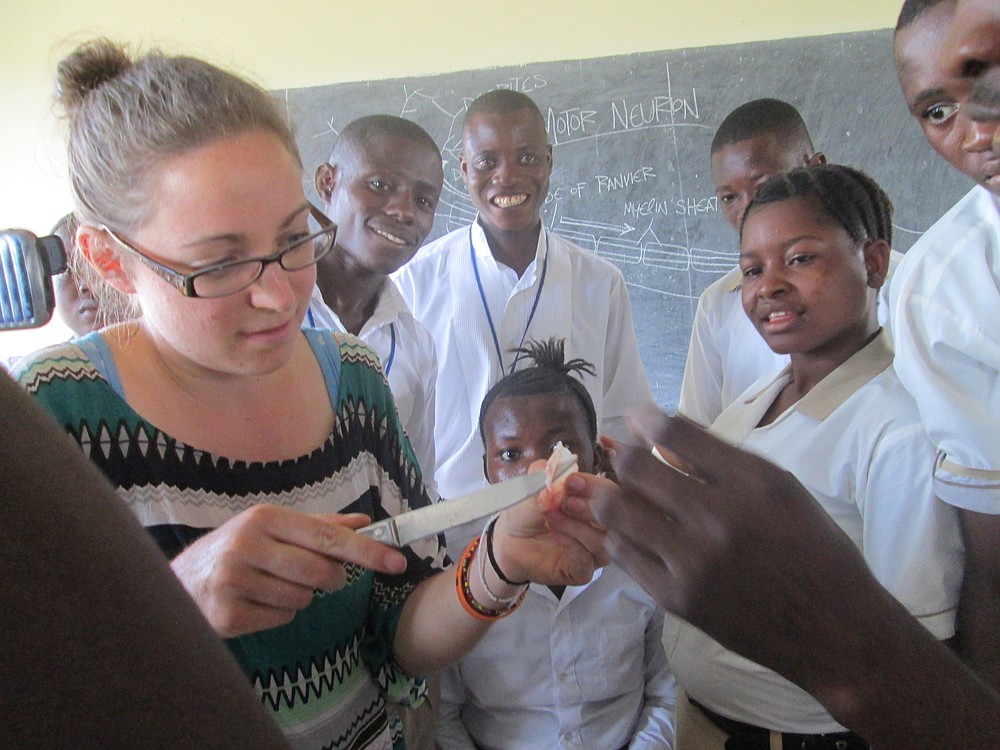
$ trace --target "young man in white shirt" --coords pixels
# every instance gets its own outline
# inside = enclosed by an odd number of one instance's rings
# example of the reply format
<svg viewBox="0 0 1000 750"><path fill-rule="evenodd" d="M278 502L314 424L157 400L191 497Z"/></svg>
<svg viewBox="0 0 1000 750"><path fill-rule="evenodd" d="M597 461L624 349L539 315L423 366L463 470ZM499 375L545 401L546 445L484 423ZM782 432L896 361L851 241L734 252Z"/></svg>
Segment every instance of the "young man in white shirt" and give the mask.
<svg viewBox="0 0 1000 750"><path fill-rule="evenodd" d="M441 497L454 497L484 486L482 467L483 446L478 429L478 408L490 387L519 365L513 350L532 339L565 338L568 357L593 361L598 372L588 388L597 409L600 432L625 437L624 414L628 406L653 400L638 349L628 294L621 272L611 263L543 228L540 213L548 192L553 157L541 113L531 99L517 92L498 90L485 93L469 106L464 123L461 168L472 203L480 211L474 224L455 231L429 244L394 276L415 317L427 327L434 339L438 360L435 444L439 460L437 480Z"/></svg>
<svg viewBox="0 0 1000 750"><path fill-rule="evenodd" d="M1000 687L1000 409L1000 271L1000 148L997 122L978 122L969 116L973 79L949 68L940 54L956 13L952 0L907 0L900 13L895 38L897 72L907 105L936 151L953 166L978 184L937 222L910 249L889 287L890 321L898 377L917 402L922 420L937 453L933 469L937 497L960 510L966 553L966 568L958 631L959 648L964 658L994 687Z"/></svg>
<svg viewBox="0 0 1000 750"><path fill-rule="evenodd" d="M304 325L353 333L378 353L401 419L428 487L432 489L436 458L434 446L435 385L437 370L434 344L427 330L415 319L388 275L410 260L431 230L444 179L440 153L431 137L416 123L387 114L359 118L347 125L339 135L328 162L316 169L315 186L324 203L325 214L338 226L335 249L317 264L317 280Z"/></svg>
<svg viewBox="0 0 1000 750"><path fill-rule="evenodd" d="M742 275L737 267L705 288L698 301L683 378L678 411L706 427L750 385L763 375L776 372L788 363L788 358L773 352L756 331L743 310L740 293ZM760 184L769 177L803 166L827 163L824 154L816 151L801 115L791 104L775 99L766 98L745 103L728 114L716 131L711 148L712 175L723 216L738 234L745 210Z"/></svg>

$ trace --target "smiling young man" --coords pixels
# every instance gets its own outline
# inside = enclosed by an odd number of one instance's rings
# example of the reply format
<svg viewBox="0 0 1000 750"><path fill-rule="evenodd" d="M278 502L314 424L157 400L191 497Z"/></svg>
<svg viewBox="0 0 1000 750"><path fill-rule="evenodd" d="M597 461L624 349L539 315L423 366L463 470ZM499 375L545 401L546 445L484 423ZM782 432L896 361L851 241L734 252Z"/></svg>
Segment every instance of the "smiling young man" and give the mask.
<svg viewBox="0 0 1000 750"><path fill-rule="evenodd" d="M325 214L338 226L335 248L317 264L317 280L304 325L353 333L378 353L403 423L427 484L432 487L436 458L433 432L437 365L433 341L424 326L417 322L388 276L410 260L430 232L444 179L440 153L431 137L416 123L390 115L374 115L353 120L340 133L328 162L317 167L314 184L324 203Z"/></svg>
<svg viewBox="0 0 1000 750"><path fill-rule="evenodd" d="M453 497L484 486L482 462L483 446L478 427L479 406L490 387L520 365L513 351L529 339L566 338L567 358L582 358L596 364L597 375L587 386L598 412L599 432L625 437L624 414L629 406L653 399L639 354L628 295L622 274L613 264L543 228L540 212L548 193L553 156L540 110L529 97L505 89L487 92L469 105L464 122L460 168L478 217L473 224L454 231L427 246L394 276L415 317L429 329L436 345L439 366L435 440L439 461L437 481L442 497Z"/></svg>

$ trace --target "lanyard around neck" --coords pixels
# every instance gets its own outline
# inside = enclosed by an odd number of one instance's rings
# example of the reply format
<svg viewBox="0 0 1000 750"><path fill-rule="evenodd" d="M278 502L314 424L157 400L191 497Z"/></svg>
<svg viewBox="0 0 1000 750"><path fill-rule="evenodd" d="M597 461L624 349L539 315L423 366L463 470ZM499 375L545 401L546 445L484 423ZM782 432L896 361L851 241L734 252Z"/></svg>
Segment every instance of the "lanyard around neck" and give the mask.
<svg viewBox="0 0 1000 750"><path fill-rule="evenodd" d="M497 333L482 283L473 242L472 225L470 225L469 238L470 256L480 297L493 340L501 374L512 374L520 357L520 352L515 357L509 372L505 371L504 360ZM541 231L544 233L545 245L543 264L538 286L518 348L522 348L529 329L537 308L545 281L549 256L549 244L548 235L543 226Z"/></svg>

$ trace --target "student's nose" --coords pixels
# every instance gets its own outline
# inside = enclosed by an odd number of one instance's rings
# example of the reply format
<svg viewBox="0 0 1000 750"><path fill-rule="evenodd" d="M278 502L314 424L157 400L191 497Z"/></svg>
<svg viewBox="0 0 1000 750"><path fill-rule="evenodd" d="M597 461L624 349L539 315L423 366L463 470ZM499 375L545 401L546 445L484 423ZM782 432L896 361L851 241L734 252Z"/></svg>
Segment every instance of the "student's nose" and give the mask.
<svg viewBox="0 0 1000 750"><path fill-rule="evenodd" d="M967 123L965 137L963 141L963 149L968 152L973 153L982 152L992 149L995 132L998 128L997 123L981 122L969 120Z"/></svg>
<svg viewBox="0 0 1000 750"><path fill-rule="evenodd" d="M737 199L734 205L734 228L739 231L744 215L749 204L752 199L752 196L746 195L740 195Z"/></svg>
<svg viewBox="0 0 1000 750"><path fill-rule="evenodd" d="M516 165L508 160L504 159L499 161L492 177L492 183L500 185L509 185L513 180L515 175Z"/></svg>
<svg viewBox="0 0 1000 750"><path fill-rule="evenodd" d="M771 264L763 268L756 279L756 287L757 295L762 298L771 298L779 295L783 293L787 290L787 280L783 272L783 268L776 264Z"/></svg>
<svg viewBox="0 0 1000 750"><path fill-rule="evenodd" d="M411 223L415 218L415 207L413 197L408 191L402 190L394 193L389 202L386 208L386 213L403 223Z"/></svg>

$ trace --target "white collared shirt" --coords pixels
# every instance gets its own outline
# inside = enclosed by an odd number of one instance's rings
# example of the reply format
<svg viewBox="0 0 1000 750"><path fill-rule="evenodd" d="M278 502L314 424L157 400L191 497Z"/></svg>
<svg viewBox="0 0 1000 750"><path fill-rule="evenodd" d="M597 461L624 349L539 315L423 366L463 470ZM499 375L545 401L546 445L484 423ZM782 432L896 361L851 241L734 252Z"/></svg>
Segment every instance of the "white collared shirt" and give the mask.
<svg viewBox="0 0 1000 750"><path fill-rule="evenodd" d="M395 285L387 278L383 285L373 314L364 324L358 337L378 354L384 371L391 355L392 363L387 378L401 420L423 474L424 484L433 500L437 498L434 480L436 457L434 441L435 387L437 368L434 344L428 331L414 318ZM314 287L304 326L347 332L338 315L324 302L318 286Z"/></svg>
<svg viewBox="0 0 1000 750"><path fill-rule="evenodd" d="M916 400L928 434L939 452L935 473L935 490L941 499L963 509L1000 515L1000 204L984 187L976 186L914 243L890 286L891 332L896 353L895 368L900 379Z"/></svg>
<svg viewBox="0 0 1000 750"><path fill-rule="evenodd" d="M567 587L560 600L545 586L533 584L518 612L494 624L481 642L458 663L442 671L442 700L438 718L438 747L444 750L500 749L505 750L542 750L560 748L615 750L626 745L635 750L672 749L675 687L662 644L663 613L653 600L616 565L598 570L587 586Z"/></svg>
<svg viewBox="0 0 1000 750"><path fill-rule="evenodd" d="M613 264L549 231L540 232L536 256L521 278L493 258L482 227L476 222L471 232L476 264L470 259L470 227L458 229L419 250L417 255L393 276L415 317L427 327L435 343L438 361L438 389L435 436L439 461L437 479L441 497L452 498L485 486L483 446L478 427L479 408L489 388L502 377L494 342L476 280L477 269L507 371L515 356L508 351L530 340L543 341L551 337L566 338L566 359L581 358L595 365L596 377L585 376L582 381L593 399L601 432L621 439L627 435L623 417L629 406L654 400L638 350L627 289L622 274ZM548 245L548 267L531 326L525 331L545 267L546 241Z"/></svg>
<svg viewBox="0 0 1000 750"><path fill-rule="evenodd" d="M789 356L774 353L748 318L743 308L741 292L742 271L738 266L708 286L699 298L694 318L677 411L706 427L710 426L723 410L762 376L775 372L789 363Z"/></svg>
<svg viewBox="0 0 1000 750"><path fill-rule="evenodd" d="M717 419L711 431L735 445L768 458L798 478L862 552L875 577L939 640L953 636L964 561L957 511L934 497L931 471L935 452L926 436L913 400L895 377L888 337L883 333L817 384L808 394L763 428L757 424L791 378L790 368L753 386ZM668 615L664 634L668 657L680 684L693 698L725 716L776 730L809 733L844 731L819 703L801 689L775 673L728 650L686 622Z"/></svg>

